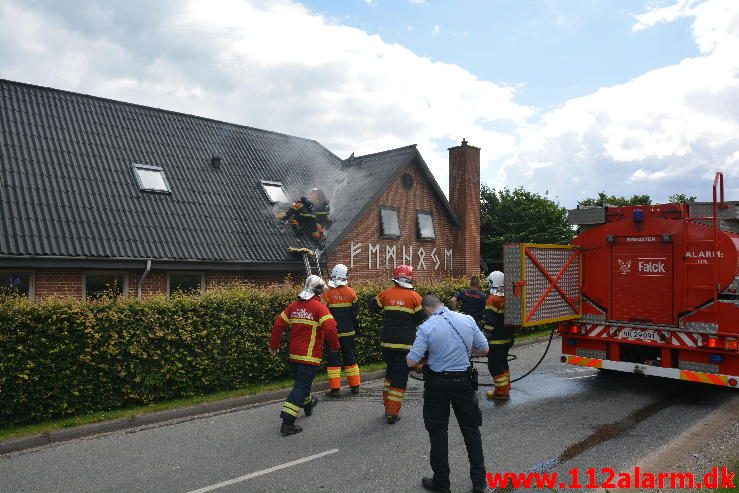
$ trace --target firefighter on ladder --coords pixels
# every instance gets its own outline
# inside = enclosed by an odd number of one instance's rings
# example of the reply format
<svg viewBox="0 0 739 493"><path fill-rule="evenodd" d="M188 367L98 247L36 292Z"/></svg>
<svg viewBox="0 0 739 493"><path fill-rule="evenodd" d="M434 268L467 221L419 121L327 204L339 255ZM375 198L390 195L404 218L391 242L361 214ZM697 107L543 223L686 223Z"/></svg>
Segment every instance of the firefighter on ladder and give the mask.
<svg viewBox="0 0 739 493"><path fill-rule="evenodd" d="M394 286L381 292L370 303L370 310L377 313L383 312L383 327L381 337L381 347L387 366L383 394L385 413L388 424L394 424L400 419L399 414L406 389L410 370L406 361L406 357L415 340L417 326L427 318L422 309L422 298L413 288L412 282L413 274L413 267L406 265L401 265L394 270L393 277Z"/></svg>
<svg viewBox="0 0 739 493"><path fill-rule="evenodd" d="M301 408L307 416L311 416L318 400L310 394L314 377L321 362L324 338L332 351L338 351L340 347L336 329L336 322L328 309L319 299L325 288L324 282L319 276L311 275L306 278L305 286L298 296L275 320L269 345L270 352L274 357L278 352L281 339L286 329L290 328L289 359L295 379L293 388L282 407L280 415L283 421L280 431L283 436L291 435L302 432L301 426L294 425Z"/></svg>
<svg viewBox="0 0 739 493"><path fill-rule="evenodd" d="M487 298L484 315L484 330L488 339L489 346L488 359L488 367L494 382L494 390L486 392L487 399L505 400L509 399L510 385L510 375L508 361L508 353L514 342L513 328L505 326L504 319L504 274L499 271L494 271L488 277L490 289L490 294Z"/></svg>
<svg viewBox="0 0 739 493"><path fill-rule="evenodd" d="M332 351L327 351L327 369L329 386L328 397L340 397L341 375L342 367L352 394L358 394L360 386L360 370L355 358L355 336L359 328L359 304L356 293L348 284L348 268L342 264L338 264L333 267L328 284L330 288L321 296L337 322L340 351L336 352Z"/></svg>
<svg viewBox="0 0 739 493"><path fill-rule="evenodd" d="M318 225L323 229L323 233L330 225L330 212L329 201L324 192L318 188L314 188L311 192L310 199L313 205L313 212Z"/></svg>
<svg viewBox="0 0 739 493"><path fill-rule="evenodd" d="M324 227L317 217L314 208L315 206L312 200L303 196L293 204L284 217L284 221L292 226L298 234L303 231L310 235L315 242L320 245L324 240ZM325 217L322 215L321 221L328 222L328 210L322 209L321 214L325 213ZM324 207L328 208L327 201Z"/></svg>

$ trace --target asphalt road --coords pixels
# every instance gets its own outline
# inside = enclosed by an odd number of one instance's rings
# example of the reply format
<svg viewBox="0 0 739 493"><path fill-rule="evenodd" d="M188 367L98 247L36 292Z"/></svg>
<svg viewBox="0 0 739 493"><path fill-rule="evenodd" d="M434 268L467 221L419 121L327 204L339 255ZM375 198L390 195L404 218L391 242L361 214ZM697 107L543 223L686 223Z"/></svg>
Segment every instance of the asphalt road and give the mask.
<svg viewBox="0 0 739 493"><path fill-rule="evenodd" d="M365 385L360 396L336 400L323 399L311 418L300 417L304 433L285 438L279 436L279 402L244 410L151 429L106 435L0 457L0 492L206 492L421 492L420 477L429 474L427 437L421 418L422 383L412 380L399 423L392 426L383 423L380 381ZM559 364L559 347L555 341L547 359L535 373L513 386L511 402L495 403L481 399L484 424L482 430L487 466L492 471L557 471L563 474L573 468L612 467L617 470L632 467L638 460L666 443L718 406L737 396L735 392L709 386L611 373ZM450 426L450 451L453 491L469 491L468 466L464 446L456 422ZM545 348L544 342L513 350L520 358L511 364L514 377L533 366ZM482 383L491 382L488 373L482 370Z"/></svg>

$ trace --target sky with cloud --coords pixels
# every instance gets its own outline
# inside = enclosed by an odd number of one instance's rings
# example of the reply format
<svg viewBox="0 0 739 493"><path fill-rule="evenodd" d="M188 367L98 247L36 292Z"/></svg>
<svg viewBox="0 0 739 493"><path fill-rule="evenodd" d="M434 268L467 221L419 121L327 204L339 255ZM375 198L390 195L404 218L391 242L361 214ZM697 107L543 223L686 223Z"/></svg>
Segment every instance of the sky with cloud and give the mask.
<svg viewBox="0 0 739 493"><path fill-rule="evenodd" d="M520 186L555 197L566 207L604 190L611 194L648 193L658 201L677 191L707 198L714 170L725 171L729 197L739 198L739 0L581 0L459 0L303 0L129 0L107 1L1 0L0 5L0 77L165 108L316 139L338 155L361 154L416 143L444 188L447 180L446 148L465 138L482 149L483 181L494 187Z"/></svg>

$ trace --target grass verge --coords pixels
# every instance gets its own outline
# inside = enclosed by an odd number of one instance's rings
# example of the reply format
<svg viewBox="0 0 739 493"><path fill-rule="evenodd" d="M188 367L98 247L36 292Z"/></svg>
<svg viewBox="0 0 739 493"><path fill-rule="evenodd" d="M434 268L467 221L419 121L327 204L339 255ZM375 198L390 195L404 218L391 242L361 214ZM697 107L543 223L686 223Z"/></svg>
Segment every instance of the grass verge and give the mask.
<svg viewBox="0 0 739 493"><path fill-rule="evenodd" d="M537 338L544 336L548 336L551 331L551 326L543 326L532 331L520 335L516 335L515 340L517 342L525 341L530 339Z"/></svg>
<svg viewBox="0 0 739 493"><path fill-rule="evenodd" d="M62 418L25 425L0 428L0 442L25 436L39 434L72 427L166 410L176 409L214 401L257 394L290 387L293 381L290 377L269 383L249 385L235 390L224 391L143 405ZM361 367L363 372L371 372L385 368L385 362L365 365ZM324 371L316 377L315 381L325 381L327 377Z"/></svg>

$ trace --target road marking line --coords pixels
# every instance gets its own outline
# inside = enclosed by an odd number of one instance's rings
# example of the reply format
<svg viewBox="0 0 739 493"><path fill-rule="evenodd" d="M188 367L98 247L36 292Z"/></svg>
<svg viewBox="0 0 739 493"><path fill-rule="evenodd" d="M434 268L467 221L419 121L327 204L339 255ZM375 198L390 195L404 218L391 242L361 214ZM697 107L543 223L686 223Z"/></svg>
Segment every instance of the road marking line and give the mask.
<svg viewBox="0 0 739 493"><path fill-rule="evenodd" d="M307 462L326 456L339 452L339 449L332 449L327 451L299 459L279 465L275 466L242 476L194 490L187 493L206 493L220 488L238 483L257 477Z"/></svg>

